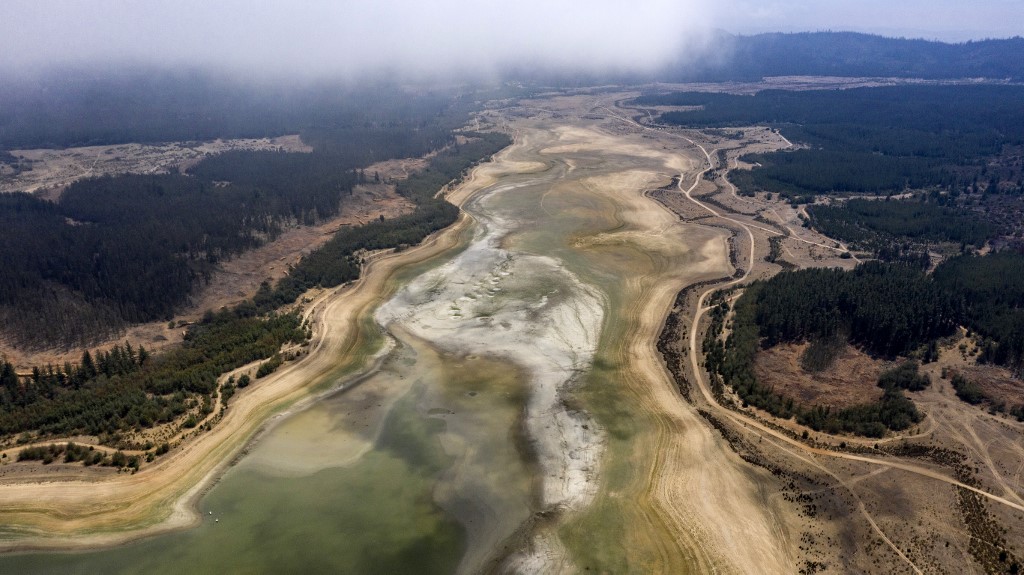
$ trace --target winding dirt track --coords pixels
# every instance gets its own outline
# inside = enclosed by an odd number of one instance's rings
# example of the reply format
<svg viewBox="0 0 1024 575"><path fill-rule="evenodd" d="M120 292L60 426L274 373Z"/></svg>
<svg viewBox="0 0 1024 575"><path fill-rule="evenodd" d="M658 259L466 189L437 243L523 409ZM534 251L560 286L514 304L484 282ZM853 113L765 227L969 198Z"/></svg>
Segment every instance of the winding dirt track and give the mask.
<svg viewBox="0 0 1024 575"><path fill-rule="evenodd" d="M896 468L963 488L1020 511L1024 511L1024 506L1008 499L965 484L926 467L847 453L812 448L760 423L756 420L720 406L714 399L700 367L697 338L701 317L711 309L704 305L706 298L716 291L742 283L748 279L751 271L749 265L739 278L709 288L699 295L689 337L689 348L691 364L696 380L705 400L722 414L736 422L755 428L804 452ZM687 189L683 188L686 174L679 174L678 189L691 202L716 217L741 227L747 232L750 243L748 262L753 262L756 244L752 228L774 235L781 235L776 231L726 216L692 196L703 175L715 167L711 156L716 150L708 152L705 147L681 134L675 135L700 150L705 159L706 167L693 177L693 182ZM838 248L797 237L790 237L795 240L816 246L841 252L848 251L844 245ZM612 116L645 130L658 130L632 121L605 108Z"/></svg>
<svg viewBox="0 0 1024 575"><path fill-rule="evenodd" d="M847 491L856 503L857 510L883 542L916 573L921 574L921 570L885 532L868 511L864 502L853 488L852 482L845 480L816 460L814 456L849 460L879 466L878 472L897 469L976 493L992 501L1018 511L1024 511L1020 497L1005 483L992 462L986 462L1007 494L1006 498L961 482L931 468L906 462L814 448L794 439L762 423L756 419L723 407L715 400L703 373L698 347L701 318L712 308L705 305L706 298L716 291L743 283L749 278L752 269L749 265L738 278L714 286L703 291L698 298L689 332L689 358L693 377L705 401L718 414L768 440L777 449L817 469L830 477ZM727 216L691 196L703 175L714 167L711 154L701 145L683 135L677 135L702 151L707 166L695 176L691 185L684 190L685 173L679 176L678 189L691 202L716 217L741 227L747 234L749 241L748 262L754 262L756 243L753 228L771 235L781 235L775 231ZM801 238L793 234L790 239L832 250L849 253L845 245L829 246ZM640 124L616 115L620 119L645 129L654 129ZM726 179L735 195L735 187ZM987 454L984 444L980 452ZM972 438L979 444L977 437Z"/></svg>
<svg viewBox="0 0 1024 575"><path fill-rule="evenodd" d="M654 344L679 290L697 281L731 273L725 232L678 221L676 215L644 193L650 188L620 185L616 187L590 186L590 193L611 198L620 206L615 214L619 224L601 236L604 243L629 242L651 259L651 265L638 267L628 283L619 313L628 334L623 346L609 360L621 367L616 383L626 395L631 416L650 425L649 431L632 439L631 467L634 471L634 484L607 497L629 497L632 504L628 509L629 540L623 545L633 551L634 557L645 556L647 563L630 565L631 571L669 573L795 573L797 541L790 510L774 497L774 477L743 462L689 404L683 401ZM653 142L642 132L616 130L619 117L600 112L607 109L601 101L568 99L561 102L538 102L529 107L533 129L545 131L560 124L559 133L565 144L546 153L593 153L602 160L602 169L616 162L666 178L666 171L700 180L703 157L681 153L671 138L658 133ZM671 257L658 262L656 245L680 241L692 252L688 264ZM571 156L567 163L585 162L588 157Z"/></svg>
<svg viewBox="0 0 1024 575"><path fill-rule="evenodd" d="M758 421L719 406L714 399L703 375L699 360L697 337L701 318L711 309L704 305L706 298L714 292L744 282L748 277L750 272L748 268L741 277L726 283L707 289L700 295L691 328L689 345L691 364L699 387L705 400L710 404L717 406L720 413L739 423L753 427L777 439L808 453L874 464L899 469L934 479L969 490L1020 511L1024 511L1024 506L1008 499L965 484L933 470L922 466L846 453L812 448L762 424ZM751 241L750 258L753 262L754 246L754 237L750 228L755 227L741 221L723 216L690 195L697 182L687 190L683 190L680 181L680 189L690 200L721 218L743 227L748 233Z"/></svg>

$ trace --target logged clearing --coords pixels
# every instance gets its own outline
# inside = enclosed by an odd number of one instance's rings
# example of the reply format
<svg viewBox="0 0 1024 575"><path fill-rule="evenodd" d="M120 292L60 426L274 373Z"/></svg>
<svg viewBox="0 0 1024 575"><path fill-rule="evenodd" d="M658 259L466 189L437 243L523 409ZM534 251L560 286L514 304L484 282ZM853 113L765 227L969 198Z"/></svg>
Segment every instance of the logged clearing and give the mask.
<svg viewBox="0 0 1024 575"><path fill-rule="evenodd" d="M875 401L881 397L884 391L877 386L878 376L892 363L877 360L850 346L846 346L831 366L817 373L808 372L801 367L801 357L808 344L782 344L758 353L755 362L755 372L759 381L806 405L819 406L831 406L837 410Z"/></svg>

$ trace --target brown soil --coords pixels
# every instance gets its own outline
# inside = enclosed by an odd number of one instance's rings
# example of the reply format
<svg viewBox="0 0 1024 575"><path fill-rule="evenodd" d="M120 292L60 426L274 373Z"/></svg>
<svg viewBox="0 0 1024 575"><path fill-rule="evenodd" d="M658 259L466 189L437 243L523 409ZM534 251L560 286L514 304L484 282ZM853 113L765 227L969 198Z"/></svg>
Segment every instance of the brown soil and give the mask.
<svg viewBox="0 0 1024 575"><path fill-rule="evenodd" d="M183 320L195 320L207 309L217 310L224 306L234 305L254 294L264 280L272 283L288 274L289 267L297 264L301 257L319 248L343 227L361 225L382 217L389 219L411 212L414 206L409 201L395 194L393 185L383 184L369 184L356 187L352 196L343 200L343 207L339 216L314 226L301 226L289 229L276 240L256 250L252 250L224 263L209 285L204 288L196 302L181 314Z"/></svg>
<svg viewBox="0 0 1024 575"><path fill-rule="evenodd" d="M951 379L953 374L959 373L969 381L977 385L991 401L973 408L980 410L1002 404L1007 409L1024 404L1024 381L1010 370L999 366L988 364L977 364L977 358L980 350L974 337L967 337L965 328L960 328L959 333L949 340L946 345L940 346L940 356L937 362L923 365L921 371L929 375L933 382Z"/></svg>
<svg viewBox="0 0 1024 575"><path fill-rule="evenodd" d="M849 345L828 369L818 373L808 373L801 368L800 358L808 344L798 344L784 344L759 352L755 360L755 371L758 381L807 406L829 406L839 409L876 401L882 396L882 391L877 385L878 378L887 363L874 359Z"/></svg>
<svg viewBox="0 0 1024 575"><path fill-rule="evenodd" d="M1001 403L1009 407L1024 404L1024 381L1014 376L1008 369L990 365L976 365L962 369L962 374L970 381L978 385L986 396L991 398L997 405Z"/></svg>
<svg viewBox="0 0 1024 575"><path fill-rule="evenodd" d="M8 463L4 459L5 463L0 463L0 481L6 484L19 483L32 483L56 481L81 481L105 479L118 474L118 469L111 467L104 467L96 466L86 467L79 463L69 464L55 462L48 465L42 465L37 462L17 462L13 461Z"/></svg>

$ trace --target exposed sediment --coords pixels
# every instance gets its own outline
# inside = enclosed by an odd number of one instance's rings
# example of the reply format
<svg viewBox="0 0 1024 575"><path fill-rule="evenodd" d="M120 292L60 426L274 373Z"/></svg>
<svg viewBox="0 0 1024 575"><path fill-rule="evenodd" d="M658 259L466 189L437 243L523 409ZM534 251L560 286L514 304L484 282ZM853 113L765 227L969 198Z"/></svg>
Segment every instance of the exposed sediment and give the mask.
<svg viewBox="0 0 1024 575"><path fill-rule="evenodd" d="M398 323L404 330L452 354L488 355L507 359L521 366L529 375L530 398L524 423L542 471L541 505L579 507L587 503L594 493L602 439L595 424L583 412L571 411L561 399L562 391L590 366L597 343L604 314L601 294L583 282L553 258L501 249L501 241L515 224L486 208L494 194L515 193L513 188L501 187L474 201L467 209L477 219L479 228L472 244L455 259L418 277L378 310L377 319L385 326Z"/></svg>

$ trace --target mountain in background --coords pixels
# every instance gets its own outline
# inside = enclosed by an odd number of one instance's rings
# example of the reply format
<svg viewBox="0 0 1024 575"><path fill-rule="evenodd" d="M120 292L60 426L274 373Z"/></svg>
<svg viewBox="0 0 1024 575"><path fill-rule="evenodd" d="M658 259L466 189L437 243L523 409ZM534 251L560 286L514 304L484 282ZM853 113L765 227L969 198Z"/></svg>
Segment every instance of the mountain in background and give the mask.
<svg viewBox="0 0 1024 575"><path fill-rule="evenodd" d="M734 36L721 31L710 44L710 57L694 65L673 67L664 71L661 79L672 81L693 81L757 80L764 77L779 76L902 77L906 78L939 79L979 78L1024 81L1024 38L973 41L960 44L914 39L893 38L850 32L771 33L748 36Z"/></svg>

